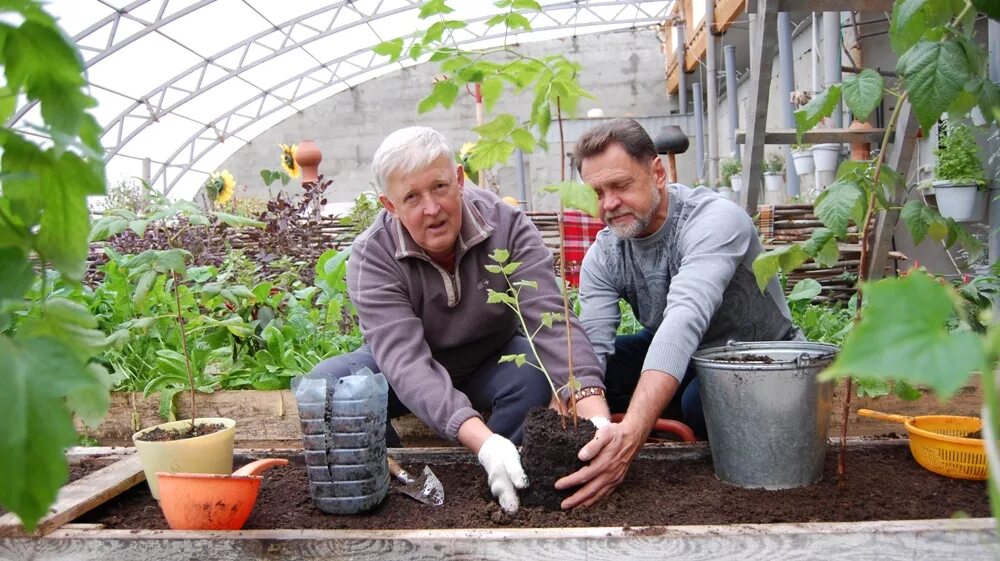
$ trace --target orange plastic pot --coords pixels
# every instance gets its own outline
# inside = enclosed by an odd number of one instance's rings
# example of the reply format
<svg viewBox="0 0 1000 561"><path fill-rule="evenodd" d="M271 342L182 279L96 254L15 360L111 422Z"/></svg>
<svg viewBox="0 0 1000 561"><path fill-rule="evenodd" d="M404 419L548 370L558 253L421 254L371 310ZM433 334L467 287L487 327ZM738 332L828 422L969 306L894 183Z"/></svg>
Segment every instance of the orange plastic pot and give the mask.
<svg viewBox="0 0 1000 561"><path fill-rule="evenodd" d="M243 527L255 504L263 477L259 474L273 467L289 464L287 459L261 459L246 465L230 475L158 472L160 497L160 506L171 529L180 530L238 530Z"/></svg>

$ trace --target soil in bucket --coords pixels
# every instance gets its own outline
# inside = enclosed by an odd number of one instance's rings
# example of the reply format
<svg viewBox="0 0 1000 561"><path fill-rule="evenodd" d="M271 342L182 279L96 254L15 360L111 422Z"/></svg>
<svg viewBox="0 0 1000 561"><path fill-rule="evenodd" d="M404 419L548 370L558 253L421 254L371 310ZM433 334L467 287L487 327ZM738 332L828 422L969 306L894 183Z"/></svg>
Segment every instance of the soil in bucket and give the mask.
<svg viewBox="0 0 1000 561"><path fill-rule="evenodd" d="M521 492L521 503L526 506L540 506L554 510L560 510L561 501L574 493L576 489L558 490L554 488L555 481L578 470L586 465L577 458L578 451L594 437L596 430L590 422L584 419L578 419L577 426L573 425L572 419L565 419L565 429L562 420L557 412L549 408L536 408L529 412L526 421L521 453L522 464L530 482L530 487Z"/></svg>
<svg viewBox="0 0 1000 561"><path fill-rule="evenodd" d="M221 423L212 423L210 424L197 424L193 428L189 425L182 429L165 430L159 427L153 429L145 433L138 437L139 440L151 442L159 442L180 440L212 434L226 428Z"/></svg>

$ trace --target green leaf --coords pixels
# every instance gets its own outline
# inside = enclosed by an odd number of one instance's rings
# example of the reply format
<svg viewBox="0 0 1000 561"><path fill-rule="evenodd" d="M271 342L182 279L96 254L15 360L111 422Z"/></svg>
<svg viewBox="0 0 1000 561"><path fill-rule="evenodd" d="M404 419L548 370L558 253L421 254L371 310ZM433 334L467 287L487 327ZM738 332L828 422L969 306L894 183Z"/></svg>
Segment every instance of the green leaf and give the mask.
<svg viewBox="0 0 1000 561"><path fill-rule="evenodd" d="M404 38L397 38L392 40L382 42L373 47L372 51L376 54L389 57L391 62L394 62L400 58L404 44ZM267 177L264 182L268 182Z"/></svg>
<svg viewBox="0 0 1000 561"><path fill-rule="evenodd" d="M523 128L518 128L511 132L511 137L518 149L522 150L524 152L529 153L533 151L535 146L535 138L529 131Z"/></svg>
<svg viewBox="0 0 1000 561"><path fill-rule="evenodd" d="M563 318L562 314L558 313L548 312L543 312L540 316L541 323L547 328L551 328L555 320L556 321L561 321Z"/></svg>
<svg viewBox="0 0 1000 561"><path fill-rule="evenodd" d="M113 378L105 367L95 362L89 362L85 368L85 376L91 379L92 383L73 391L67 395L67 405L88 427L97 428L107 413L110 403L110 393L113 383Z"/></svg>
<svg viewBox="0 0 1000 561"><path fill-rule="evenodd" d="M18 515L28 531L32 531L39 519L47 513L60 487L69 477L63 449L76 442L76 432L64 399L72 393L84 391L100 382L87 372L84 364L59 342L48 338L28 338L16 340L0 335L0 356L4 356L4 391L0 392L0 422L4 427L0 437L0 503Z"/></svg>
<svg viewBox="0 0 1000 561"><path fill-rule="evenodd" d="M930 130L962 90L966 82L975 77L968 68L968 62L961 46L953 42L937 42L922 40L905 53L898 61L897 72L903 77L903 81L918 120L925 131Z"/></svg>
<svg viewBox="0 0 1000 561"><path fill-rule="evenodd" d="M862 319L846 340L835 362L822 376L827 379L849 375L882 379L904 380L908 383L931 386L941 399L947 399L963 386L969 375L986 363L986 349L981 339L971 331L950 331L947 324L954 314L953 299L957 297L952 290L926 274L917 271L904 278L889 278L863 286L865 298L865 312Z"/></svg>
<svg viewBox="0 0 1000 561"><path fill-rule="evenodd" d="M1000 88L989 79L984 79L979 93L978 104L987 124L1000 122Z"/></svg>
<svg viewBox="0 0 1000 561"><path fill-rule="evenodd" d="M485 170L495 165L504 163L509 160L515 149L514 143L503 140L493 140L484 138L477 143L475 149L468 155L467 160L469 167L476 170Z"/></svg>
<svg viewBox="0 0 1000 561"><path fill-rule="evenodd" d="M244 228L248 227L261 228L265 226L264 222L243 216L235 215L223 212L215 211L214 214L220 221L231 227L238 228Z"/></svg>
<svg viewBox="0 0 1000 561"><path fill-rule="evenodd" d="M13 113L16 108L17 99L15 93L7 86L0 86L0 122L6 123L9 118Z"/></svg>
<svg viewBox="0 0 1000 561"><path fill-rule="evenodd" d="M541 5L535 0L514 0L511 7L515 10L523 10L538 11L538 12L542 11Z"/></svg>
<svg viewBox="0 0 1000 561"><path fill-rule="evenodd" d="M803 133L811 129L824 118L830 116L835 108L840 103L841 97L841 84L832 84L826 89L815 96L804 106L794 113L796 125L797 142L801 143L801 138Z"/></svg>
<svg viewBox="0 0 1000 561"><path fill-rule="evenodd" d="M950 9L948 5L948 0L904 0L895 2L890 23L890 44L893 51L900 57L922 38L927 28L943 25L948 21Z"/></svg>
<svg viewBox="0 0 1000 561"><path fill-rule="evenodd" d="M522 262L515 261L511 262L505 264L502 268L503 273L508 276L512 275L520 266Z"/></svg>
<svg viewBox="0 0 1000 561"><path fill-rule="evenodd" d="M924 397L921 391L912 385L902 380L897 380L892 391L896 396L908 401L914 401Z"/></svg>
<svg viewBox="0 0 1000 561"><path fill-rule="evenodd" d="M486 27L489 28L494 27L501 24L505 24L506 20L506 13L502 14L498 14L493 16L486 21Z"/></svg>
<svg viewBox="0 0 1000 561"><path fill-rule="evenodd" d="M510 294L503 292L499 292L488 288L488 296L487 303L491 304L496 303L503 303L512 306L516 306L516 300Z"/></svg>
<svg viewBox="0 0 1000 561"><path fill-rule="evenodd" d="M488 272L496 274L500 274L502 273L502 269L500 266L496 265L485 265L485 268Z"/></svg>
<svg viewBox="0 0 1000 561"><path fill-rule="evenodd" d="M431 94L419 102L418 109L418 113L424 113L439 105L447 109L451 107L457 97L459 90L458 85L451 80L440 80L434 84Z"/></svg>
<svg viewBox="0 0 1000 561"><path fill-rule="evenodd" d="M517 288L522 288L529 287L533 289L538 289L538 282L531 280L520 280L518 281L514 281L511 285Z"/></svg>
<svg viewBox="0 0 1000 561"><path fill-rule="evenodd" d="M153 268L161 273L174 272L184 276L185 272L185 259L191 255L188 251L181 249L171 249L169 250L161 250L153 251L154 258L152 264Z"/></svg>
<svg viewBox="0 0 1000 561"><path fill-rule="evenodd" d="M911 200L904 205L900 212L900 216L910 233L915 245L919 245L924 239L928 232L931 225L941 222L941 218L931 209L921 201ZM944 238L942 234L938 239Z"/></svg>
<svg viewBox="0 0 1000 561"><path fill-rule="evenodd" d="M88 242L103 241L124 231L129 225L129 221L117 216L104 216L95 222L88 237Z"/></svg>
<svg viewBox="0 0 1000 561"><path fill-rule="evenodd" d="M949 238L957 240L964 250L969 253L969 261L976 261L982 254L984 250L982 242L970 233L953 219L949 219L947 224L949 229ZM950 246L951 242L946 244Z"/></svg>
<svg viewBox="0 0 1000 561"><path fill-rule="evenodd" d="M497 140L505 138L511 135L514 130L518 127L516 118L510 114L500 114L492 120L484 124L472 129L485 139L493 140Z"/></svg>
<svg viewBox="0 0 1000 561"><path fill-rule="evenodd" d="M484 106L487 112L491 112L496 102L501 96L503 88L503 81L497 77L487 77L482 81L481 90Z"/></svg>
<svg viewBox="0 0 1000 561"><path fill-rule="evenodd" d="M418 17L421 19L425 19L435 15L452 13L453 9L446 5L445 0L427 0L422 5Z"/></svg>
<svg viewBox="0 0 1000 561"><path fill-rule="evenodd" d="M812 235L803 248L805 252L811 256L818 265L829 267L835 266L839 259L839 248L837 244L837 240L832 230L820 227L814 230Z"/></svg>
<svg viewBox="0 0 1000 561"><path fill-rule="evenodd" d="M796 284L787 298L790 302L801 301L810 301L821 293L822 287L819 282L813 279L806 278Z"/></svg>
<svg viewBox="0 0 1000 561"><path fill-rule="evenodd" d="M582 211L594 217L599 216L598 199L595 190L590 186L586 184L577 182L569 181L543 187L543 191L547 192L558 193L563 207Z"/></svg>
<svg viewBox="0 0 1000 561"><path fill-rule="evenodd" d="M510 256L509 252L505 249L495 249L489 257L492 260L497 263L503 264L503 263L507 262Z"/></svg>
<svg viewBox="0 0 1000 561"><path fill-rule="evenodd" d="M759 289L763 292L771 279L780 271L789 272L799 267L809 259L809 256L799 244L793 244L759 254L753 263L753 268Z"/></svg>
<svg viewBox="0 0 1000 561"><path fill-rule="evenodd" d="M0 303L5 299L20 300L31 287L34 280L34 273L25 253L21 248L15 247L0 248L0 271L4 271L0 278Z"/></svg>
<svg viewBox="0 0 1000 561"><path fill-rule="evenodd" d="M528 18L518 13L512 13L507 14L505 17L505 23L508 29L515 32L521 30L529 33L532 29L531 24Z"/></svg>
<svg viewBox="0 0 1000 561"><path fill-rule="evenodd" d="M864 69L858 75L848 76L843 83L843 93L844 99L855 118L862 121L866 120L871 113L881 103L884 85L884 80L878 72L870 69Z"/></svg>
<svg viewBox="0 0 1000 561"><path fill-rule="evenodd" d="M860 228L864 220L867 201L864 191L857 183L840 180L831 185L818 197L814 211L816 215L824 225L832 230L841 239L847 235L847 229L852 219Z"/></svg>

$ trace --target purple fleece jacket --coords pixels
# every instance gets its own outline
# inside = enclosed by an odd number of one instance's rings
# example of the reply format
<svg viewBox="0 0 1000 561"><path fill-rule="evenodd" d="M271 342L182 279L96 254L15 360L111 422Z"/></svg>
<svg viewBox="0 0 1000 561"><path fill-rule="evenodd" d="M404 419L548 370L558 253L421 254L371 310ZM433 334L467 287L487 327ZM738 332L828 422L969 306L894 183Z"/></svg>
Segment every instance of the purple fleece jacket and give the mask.
<svg viewBox="0 0 1000 561"><path fill-rule="evenodd" d="M508 249L512 261L523 262L510 280L531 280L538 283L538 289L524 288L521 293L521 308L529 330L536 331L542 312L562 312L562 301L550 251L544 245L539 232L525 214L482 188L468 187L464 190L462 226L457 246L454 275L432 261L413 240L397 219L383 210L368 229L354 241L348 263L348 293L357 310L362 331L378 365L402 403L422 421L444 437L455 440L460 426L471 417L480 417L466 396L454 388L487 361L497 361L501 347L519 330L517 316L504 304L487 304L488 288L502 293L507 287L502 275L487 272L484 266L494 264L488 257L496 249ZM565 323L556 321L551 328L541 327L534 340L537 348L557 388L566 384L568 375ZM603 386L603 371L588 339L574 315L572 319L574 371L582 386Z"/></svg>

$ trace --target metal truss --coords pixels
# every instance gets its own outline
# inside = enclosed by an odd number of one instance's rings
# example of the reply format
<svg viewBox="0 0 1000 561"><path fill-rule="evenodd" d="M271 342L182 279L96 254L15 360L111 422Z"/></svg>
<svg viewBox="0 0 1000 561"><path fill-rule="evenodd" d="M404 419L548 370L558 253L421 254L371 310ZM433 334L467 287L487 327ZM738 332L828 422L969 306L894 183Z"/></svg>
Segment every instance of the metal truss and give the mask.
<svg viewBox="0 0 1000 561"><path fill-rule="evenodd" d="M201 128L176 147L166 159L154 158L150 184L163 183L163 193L168 193L187 172L192 171L199 160L228 138L242 139L237 135L247 127L285 108L295 109L295 102L326 90L332 95L350 87L349 80L391 66L403 67L371 52L373 45L359 45L353 52L326 60L320 60L306 49L310 44L357 26L370 26L379 19L413 11L414 20L422 0L402 0L402 7L386 7L384 0L378 0L367 14L353 0L341 0L268 28L201 61L159 85L137 99L105 126L102 136L106 146L106 160L116 157L138 157L123 152L128 143L163 116L169 114L199 123ZM546 5L544 11L528 15L534 32L572 28L577 35L610 28L626 28L659 24L673 2L569 0ZM207 122L183 115L183 105L195 99L203 92L295 49L303 49L317 64L293 75L271 88L261 90L251 98L221 111L218 116ZM81 46L88 68L152 33L161 33L162 27L216 1L201 0L166 16L169 0L160 0L156 18L149 22L131 14L135 9L154 0L137 0L80 32L73 38L78 43L110 25L111 31L103 49ZM452 37L459 46L503 37L503 33L485 27L479 34L467 28ZM143 26L140 30L128 36L119 36L119 23L125 17ZM18 110L10 122L15 125L33 106L27 105ZM329 23L321 28L309 23L329 16ZM490 14L468 21L472 23L486 22ZM291 95L275 95L291 85ZM531 34L520 34L519 38L530 41ZM276 37L280 39L279 47L272 46ZM167 178L169 169L177 171ZM234 65L221 60L236 60ZM264 56L251 55L266 52Z"/></svg>

